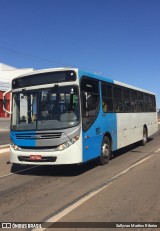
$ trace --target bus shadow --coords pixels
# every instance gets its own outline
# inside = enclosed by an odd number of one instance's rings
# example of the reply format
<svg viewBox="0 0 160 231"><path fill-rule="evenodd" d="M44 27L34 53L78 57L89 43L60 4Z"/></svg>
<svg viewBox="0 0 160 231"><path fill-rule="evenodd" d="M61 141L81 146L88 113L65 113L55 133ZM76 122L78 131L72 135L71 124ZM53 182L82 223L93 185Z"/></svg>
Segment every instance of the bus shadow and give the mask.
<svg viewBox="0 0 160 231"><path fill-rule="evenodd" d="M11 168L11 172L15 174L24 175L42 176L61 177L72 177L84 174L84 173L96 168L99 167L99 164L97 159L96 159L86 163L78 165L57 165L59 166L52 165L54 166L49 165L43 166L23 165L13 164ZM119 157L128 153L129 152L141 152L141 150L137 150L138 147L141 147L139 142L135 143L126 147L113 152L113 157L112 155L111 160ZM149 137L148 142L150 142L154 139Z"/></svg>
<svg viewBox="0 0 160 231"><path fill-rule="evenodd" d="M136 150L137 148L142 147L141 143L139 142L137 142L135 143L125 147L113 152L113 157L110 158L112 159L116 158L122 155L124 155L129 152L134 152L139 153L143 152L140 150ZM154 138L148 138L148 142L147 143L151 142L153 139Z"/></svg>
<svg viewBox="0 0 160 231"><path fill-rule="evenodd" d="M44 176L51 176L58 177L62 176L67 177L72 177L84 174L86 172L98 167L98 161L94 160L87 163L79 165L64 165L52 166L48 165L44 166L35 166L31 165L26 166L15 164L13 164L11 168L11 172L15 174L25 175Z"/></svg>

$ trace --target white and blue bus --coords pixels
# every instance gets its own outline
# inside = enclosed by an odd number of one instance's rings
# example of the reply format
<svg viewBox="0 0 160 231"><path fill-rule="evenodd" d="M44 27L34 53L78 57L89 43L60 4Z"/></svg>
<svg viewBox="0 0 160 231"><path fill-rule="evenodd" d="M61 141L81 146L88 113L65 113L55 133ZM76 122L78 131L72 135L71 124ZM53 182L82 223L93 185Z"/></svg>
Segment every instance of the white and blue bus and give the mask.
<svg viewBox="0 0 160 231"><path fill-rule="evenodd" d="M156 108L156 102L154 93L131 86L94 74L82 71L76 68L56 68L35 71L29 74L13 79L12 84L11 130L10 133L10 162L18 164L41 165L78 164L97 158L102 165L108 163L112 152L131 144L141 140L142 145L146 144L148 137L155 133L158 128Z"/></svg>

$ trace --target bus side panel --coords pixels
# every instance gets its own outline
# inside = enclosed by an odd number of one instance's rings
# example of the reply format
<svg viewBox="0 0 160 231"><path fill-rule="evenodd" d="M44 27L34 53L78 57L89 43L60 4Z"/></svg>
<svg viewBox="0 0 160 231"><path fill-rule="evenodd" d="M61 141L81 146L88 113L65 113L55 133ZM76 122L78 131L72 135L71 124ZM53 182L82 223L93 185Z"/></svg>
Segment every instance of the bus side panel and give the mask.
<svg viewBox="0 0 160 231"><path fill-rule="evenodd" d="M86 132L83 131L82 142L82 150L83 162L93 159L101 155L101 149L103 138L107 132L108 133L109 133L112 139L112 149L113 151L117 149L117 124L116 113L104 113L102 107L101 85L101 84L100 82L100 109L99 114L96 120ZM92 78L98 79L101 81L106 81L110 83L114 83L114 81L110 79L102 77L100 77L95 74L79 71L78 74L80 80L82 76L86 76Z"/></svg>
<svg viewBox="0 0 160 231"><path fill-rule="evenodd" d="M131 113L117 113L117 149L121 148L130 144L131 142L131 132L132 134L131 127Z"/></svg>
<svg viewBox="0 0 160 231"><path fill-rule="evenodd" d="M156 113L148 112L142 113L144 112L140 113L117 113L117 129L118 149L126 146L136 142L142 140L143 134L143 127L145 126L147 127L148 135L149 136L150 136L156 132L157 132L157 120Z"/></svg>
<svg viewBox="0 0 160 231"><path fill-rule="evenodd" d="M85 132L83 132L83 162L93 159L101 155L101 149L103 138L106 133L110 133L110 135L112 138L112 150L116 150L117 148L117 123L116 114L114 113L103 113L101 110L98 117L92 126Z"/></svg>
<svg viewBox="0 0 160 231"><path fill-rule="evenodd" d="M145 120L144 119L145 113L131 113L131 134L130 143L134 143L138 141L142 140L143 134L143 128L145 124ZM147 113L146 114L147 116Z"/></svg>
<svg viewBox="0 0 160 231"><path fill-rule="evenodd" d="M143 115L139 113L117 113L117 128L118 132L117 133L118 145L118 149L126 146L136 142L142 139L143 135L143 127L144 123L143 120Z"/></svg>
<svg viewBox="0 0 160 231"><path fill-rule="evenodd" d="M148 136L154 135L153 134L158 131L158 127L157 120L158 122L157 117L157 113L155 112L150 112L148 113L144 113L143 118L144 124L148 125L147 126L148 134Z"/></svg>

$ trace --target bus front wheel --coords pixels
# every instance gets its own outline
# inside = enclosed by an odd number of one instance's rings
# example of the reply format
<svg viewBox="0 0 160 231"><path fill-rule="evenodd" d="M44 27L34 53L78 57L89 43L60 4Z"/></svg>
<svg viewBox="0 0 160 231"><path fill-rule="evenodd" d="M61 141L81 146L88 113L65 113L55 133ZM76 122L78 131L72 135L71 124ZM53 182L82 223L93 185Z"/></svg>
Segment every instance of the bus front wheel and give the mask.
<svg viewBox="0 0 160 231"><path fill-rule="evenodd" d="M101 150L101 154L99 158L99 161L100 165L104 165L108 163L110 159L111 153L111 143L108 137L106 135L103 140Z"/></svg>

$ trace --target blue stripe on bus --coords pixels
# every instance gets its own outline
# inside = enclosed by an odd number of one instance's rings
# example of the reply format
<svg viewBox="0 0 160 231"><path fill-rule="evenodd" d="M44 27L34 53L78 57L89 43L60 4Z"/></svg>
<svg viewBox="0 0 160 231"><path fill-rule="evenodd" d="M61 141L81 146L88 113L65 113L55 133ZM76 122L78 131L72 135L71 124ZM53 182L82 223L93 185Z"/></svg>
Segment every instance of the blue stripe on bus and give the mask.
<svg viewBox="0 0 160 231"><path fill-rule="evenodd" d="M112 149L113 151L117 149L117 124L116 113L105 114L107 115L103 117L101 116L103 112L100 112L98 117L92 126L85 132L83 130L83 146L82 144L83 150L83 162L85 162L89 160L97 157L100 156L101 152L101 148L104 135L107 133L108 133L111 135L112 139ZM97 132L98 129L98 134Z"/></svg>
<svg viewBox="0 0 160 231"><path fill-rule="evenodd" d="M117 118L116 113L104 113L102 107L102 102L100 102L100 108L99 113L97 118L89 129L85 132L83 130L83 138L82 142L83 152L83 162L85 162L92 159L97 158L101 153L102 142L105 134L108 133L111 135L112 139L112 149L113 151L117 149ZM86 76L98 79L98 80L105 81L112 83L114 83L114 81L109 79L85 72L79 71L79 78L83 77L81 76ZM100 90L100 94L101 96L101 92Z"/></svg>
<svg viewBox="0 0 160 231"><path fill-rule="evenodd" d="M29 139L26 138L25 140L25 137L21 138L19 137L18 139L18 135L24 135L31 134L35 134L35 131L22 131L24 132L11 131L10 133L10 137L13 143L18 146L33 147L37 146L36 145L36 141L35 139L31 139L27 138Z"/></svg>

